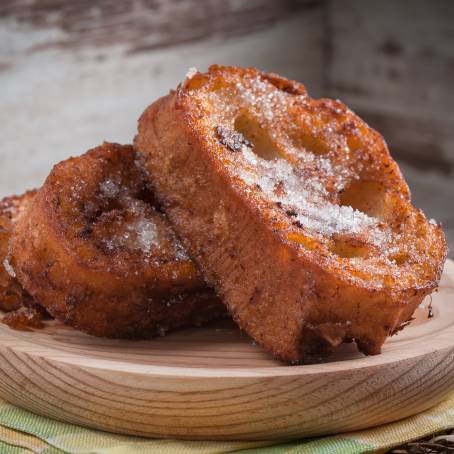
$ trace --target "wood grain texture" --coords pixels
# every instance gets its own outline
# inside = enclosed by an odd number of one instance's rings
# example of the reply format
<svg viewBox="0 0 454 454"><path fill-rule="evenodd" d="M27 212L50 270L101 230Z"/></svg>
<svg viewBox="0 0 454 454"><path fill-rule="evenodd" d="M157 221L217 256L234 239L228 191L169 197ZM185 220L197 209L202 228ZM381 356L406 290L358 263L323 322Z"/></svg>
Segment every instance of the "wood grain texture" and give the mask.
<svg viewBox="0 0 454 454"><path fill-rule="evenodd" d="M393 2L349 0L345 2L329 2L330 31L332 47L327 89L331 96L339 97L366 118L388 141L396 157L424 170L434 170L448 176L454 177L454 139L452 106L454 101L454 3L449 0L435 0L429 4L423 0L401 0Z"/></svg>
<svg viewBox="0 0 454 454"><path fill-rule="evenodd" d="M17 22L21 26L44 30L55 28L62 32L49 37L37 45L29 45L29 50L42 50L56 48L74 49L78 48L121 44L126 45L129 53L141 52L201 39L207 39L214 36L223 37L247 34L267 27L298 12L318 7L316 0L283 0L278 2L271 0L101 0L94 1L80 0L69 1L64 0L2 0L0 7L0 17Z"/></svg>
<svg viewBox="0 0 454 454"><path fill-rule="evenodd" d="M376 1L347 0L343 2L331 1L327 3L325 30L327 37L324 93L331 97L339 98L354 110L383 135L389 145L392 154L400 163L414 196L415 205L422 208L427 215L442 222L451 248L450 257L454 257L454 212L451 208L454 195L454 114L452 108L454 101L454 2L447 0L399 0L391 2Z"/></svg>
<svg viewBox="0 0 454 454"><path fill-rule="evenodd" d="M42 331L28 332L13 331L5 326L0 326L0 395L9 401L37 413L61 420L114 432L150 436L190 439L286 439L356 430L396 420L422 411L438 403L454 389L454 262L448 260L439 291L433 295L434 317L427 320L427 312L421 309L418 319L409 327L387 342L381 355L365 358L348 345L327 363L299 366L286 366L275 361L234 327L226 323L205 328L187 330L152 341L142 342L113 341L93 338L55 324Z"/></svg>
<svg viewBox="0 0 454 454"><path fill-rule="evenodd" d="M242 66L255 66L267 71L279 72L291 78L304 81L313 93L320 93L322 74L322 57L319 50L323 32L319 25L322 12L319 7L292 15L251 33L223 37L216 35L176 46L132 53L131 48L139 46L138 41L127 39L129 25L118 25L117 33L124 33L125 39L101 46L94 43L75 48L55 45L56 41L70 39L67 32L56 26L35 26L11 16L0 16L0 98L2 105L0 116L0 133L2 140L0 151L0 195L4 196L40 185L55 163L72 155L78 155L105 140L129 144L136 133L138 118L148 104L165 94L183 80L189 68L194 66L203 71L214 62Z"/></svg>

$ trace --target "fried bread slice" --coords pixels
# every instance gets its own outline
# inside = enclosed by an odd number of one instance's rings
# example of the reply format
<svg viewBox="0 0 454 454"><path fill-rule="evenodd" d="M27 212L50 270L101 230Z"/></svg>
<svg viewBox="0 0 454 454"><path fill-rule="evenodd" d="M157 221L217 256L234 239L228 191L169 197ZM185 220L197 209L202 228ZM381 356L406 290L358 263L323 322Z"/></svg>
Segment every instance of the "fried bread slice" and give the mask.
<svg viewBox="0 0 454 454"><path fill-rule="evenodd" d="M224 306L206 286L163 215L156 206L148 182L148 176L138 160L132 147L109 143L105 143L81 156L57 164L16 223L11 243L11 265L24 288L56 319L95 336L118 338L147 338L183 326L198 324L225 314Z"/></svg>
<svg viewBox="0 0 454 454"><path fill-rule="evenodd" d="M0 202L0 310L7 312L14 311L22 307L25 301L31 299L29 295L25 292L17 281L15 273L11 266L8 259L9 251L9 242L13 232L14 226L18 218L33 199L35 191L28 191L22 195L5 197Z"/></svg>
<svg viewBox="0 0 454 454"><path fill-rule="evenodd" d="M310 98L302 84L253 69L212 66L207 73L197 73L188 78L173 92L151 105L140 117L135 146L144 156L157 195L164 209L191 256L200 266L206 279L224 300L239 326L277 357L290 362L308 361L324 356L342 343L354 340L361 351L367 354L378 354L385 340L408 322L422 299L437 287L447 250L442 227L412 206L408 188L382 137L338 100Z"/></svg>
<svg viewBox="0 0 454 454"><path fill-rule="evenodd" d="M46 311L42 307L35 303L33 299L21 286L18 282L13 268L9 262L9 244L14 228L15 224L26 208L32 201L36 191L29 191L19 196L10 196L0 200L0 310L6 313L2 318L2 322L14 328L24 330L43 327L43 320L47 316Z"/></svg>

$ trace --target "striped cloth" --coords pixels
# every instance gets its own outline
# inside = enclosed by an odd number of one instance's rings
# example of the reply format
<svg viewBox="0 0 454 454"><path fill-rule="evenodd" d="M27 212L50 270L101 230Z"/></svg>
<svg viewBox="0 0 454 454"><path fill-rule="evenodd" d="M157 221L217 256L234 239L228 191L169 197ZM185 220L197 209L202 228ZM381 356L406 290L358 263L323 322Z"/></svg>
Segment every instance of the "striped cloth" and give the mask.
<svg viewBox="0 0 454 454"><path fill-rule="evenodd" d="M117 435L85 428L45 418L14 406L0 399L0 454L28 454L32 453L51 454L83 453L104 454L140 454L155 453L172 454L176 453L191 454L203 454L241 452L247 454L304 454L308 453L333 454L353 454L383 452L394 446L454 427L454 394L441 404L425 412L401 421L366 430L333 436L288 443L264 442L209 442L148 439Z"/></svg>

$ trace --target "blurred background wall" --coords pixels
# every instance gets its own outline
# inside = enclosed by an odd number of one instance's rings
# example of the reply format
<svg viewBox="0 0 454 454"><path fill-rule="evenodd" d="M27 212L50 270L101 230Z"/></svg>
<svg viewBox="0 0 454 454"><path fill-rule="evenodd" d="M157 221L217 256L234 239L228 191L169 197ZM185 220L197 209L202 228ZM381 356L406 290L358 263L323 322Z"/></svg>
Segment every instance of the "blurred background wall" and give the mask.
<svg viewBox="0 0 454 454"><path fill-rule="evenodd" d="M342 0L281 0L72 0L1 0L0 5L0 195L18 192L41 183L54 163L70 155L77 155L104 140L130 142L135 132L137 118L147 105L182 80L190 66L203 70L212 63L254 66L304 82L311 95L340 98L383 134L408 179L417 205L444 224L454 251L454 70L454 0Z"/></svg>

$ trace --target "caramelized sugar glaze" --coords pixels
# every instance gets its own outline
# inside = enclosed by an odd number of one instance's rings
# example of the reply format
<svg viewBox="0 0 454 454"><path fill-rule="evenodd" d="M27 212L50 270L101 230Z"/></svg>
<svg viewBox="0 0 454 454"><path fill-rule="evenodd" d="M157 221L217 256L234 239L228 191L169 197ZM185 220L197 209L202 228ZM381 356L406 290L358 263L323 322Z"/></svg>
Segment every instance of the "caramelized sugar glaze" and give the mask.
<svg viewBox="0 0 454 454"><path fill-rule="evenodd" d="M310 98L302 84L256 70L213 66L204 74L198 73L186 79L175 91L150 106L141 117L135 147L143 154L157 194L176 230L208 280L224 299L238 324L256 340L281 359L296 362L325 355L341 343L354 340L365 354L378 354L385 339L407 322L424 297L436 288L446 255L446 243L440 226L411 205L409 190L382 137L339 101Z"/></svg>
<svg viewBox="0 0 454 454"><path fill-rule="evenodd" d="M79 157L66 160L56 165L42 187L17 222L12 239L10 266L25 289L55 318L78 329L97 336L135 338L150 337L181 326L196 324L223 315L224 308L211 290L207 288L161 212L156 208L147 175L131 146L105 143Z"/></svg>

